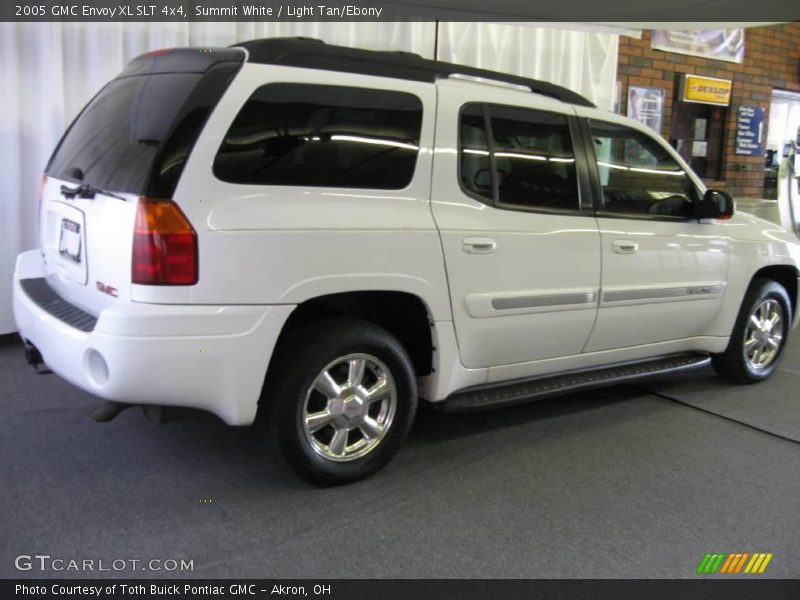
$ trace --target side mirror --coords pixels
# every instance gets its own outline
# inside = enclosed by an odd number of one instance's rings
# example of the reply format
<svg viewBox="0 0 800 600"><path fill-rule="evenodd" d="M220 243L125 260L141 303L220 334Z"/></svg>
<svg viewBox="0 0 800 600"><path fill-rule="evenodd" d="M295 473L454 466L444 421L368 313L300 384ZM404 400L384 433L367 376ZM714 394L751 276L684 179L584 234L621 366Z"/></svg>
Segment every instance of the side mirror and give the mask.
<svg viewBox="0 0 800 600"><path fill-rule="evenodd" d="M706 219L730 219L734 212L734 201L731 195L725 191L708 189L697 206L697 217L699 220Z"/></svg>

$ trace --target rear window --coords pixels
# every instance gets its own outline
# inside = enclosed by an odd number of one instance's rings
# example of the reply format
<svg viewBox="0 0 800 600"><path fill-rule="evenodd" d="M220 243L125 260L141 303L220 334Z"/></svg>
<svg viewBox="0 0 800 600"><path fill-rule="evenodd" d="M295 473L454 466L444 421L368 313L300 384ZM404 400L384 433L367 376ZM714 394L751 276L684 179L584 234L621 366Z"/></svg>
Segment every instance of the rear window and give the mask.
<svg viewBox="0 0 800 600"><path fill-rule="evenodd" d="M234 120L221 145L214 162L214 174L223 181L242 184L284 185L386 189L400 189L406 187L412 179L417 158L422 118L422 104L418 97L404 92L337 86L275 83L262 86L253 93Z"/></svg>
<svg viewBox="0 0 800 600"><path fill-rule="evenodd" d="M47 173L57 178L86 183L104 190L164 197L172 196L186 160L210 112L217 103L238 66L221 63L204 73L162 73L119 77L106 85L86 107L63 137L48 166Z"/></svg>

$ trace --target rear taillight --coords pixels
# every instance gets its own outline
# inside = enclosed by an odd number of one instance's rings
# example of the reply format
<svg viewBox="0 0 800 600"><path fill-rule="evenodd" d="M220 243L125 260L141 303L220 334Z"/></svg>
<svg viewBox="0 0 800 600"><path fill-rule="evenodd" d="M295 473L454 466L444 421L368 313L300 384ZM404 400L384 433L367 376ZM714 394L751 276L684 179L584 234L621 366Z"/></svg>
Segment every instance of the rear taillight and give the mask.
<svg viewBox="0 0 800 600"><path fill-rule="evenodd" d="M198 262L197 235L191 224L173 200L143 197L138 202L134 233L132 263L132 282L136 284L153 285L192 285L198 281Z"/></svg>

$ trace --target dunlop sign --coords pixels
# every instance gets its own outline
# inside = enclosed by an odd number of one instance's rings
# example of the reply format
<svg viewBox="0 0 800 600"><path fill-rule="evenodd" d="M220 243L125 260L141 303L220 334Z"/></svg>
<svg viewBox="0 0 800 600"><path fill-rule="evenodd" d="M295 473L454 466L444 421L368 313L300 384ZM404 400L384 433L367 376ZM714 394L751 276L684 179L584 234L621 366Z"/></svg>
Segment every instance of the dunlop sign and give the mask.
<svg viewBox="0 0 800 600"><path fill-rule="evenodd" d="M730 104L732 81L686 74L683 81L681 99L686 102L700 103L727 106Z"/></svg>

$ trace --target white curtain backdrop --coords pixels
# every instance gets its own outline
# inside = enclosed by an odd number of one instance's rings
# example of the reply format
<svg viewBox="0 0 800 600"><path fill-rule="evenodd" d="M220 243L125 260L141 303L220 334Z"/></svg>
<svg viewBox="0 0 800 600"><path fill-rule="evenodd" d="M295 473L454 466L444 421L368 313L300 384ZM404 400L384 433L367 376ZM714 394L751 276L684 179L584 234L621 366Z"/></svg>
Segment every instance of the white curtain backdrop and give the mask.
<svg viewBox="0 0 800 600"><path fill-rule="evenodd" d="M330 43L371 49L411 51L433 59L435 43L435 23L331 23L285 22L267 23L0 23L0 232L0 334L15 332L11 296L14 261L18 253L38 246L37 220L39 183L44 166L66 127L89 99L133 57L153 49L180 46L226 46L241 41L265 37L296 36L316 37ZM468 23L442 23L439 27L438 58L537 78L564 85L586 96L602 108L610 108L615 85L618 35L604 32L583 32L518 25L499 25Z"/></svg>
<svg viewBox="0 0 800 600"><path fill-rule="evenodd" d="M440 26L439 59L451 62L515 74L556 83L573 90L593 101L600 108L611 110L615 92L619 35L614 34L539 27L485 23L445 23Z"/></svg>

